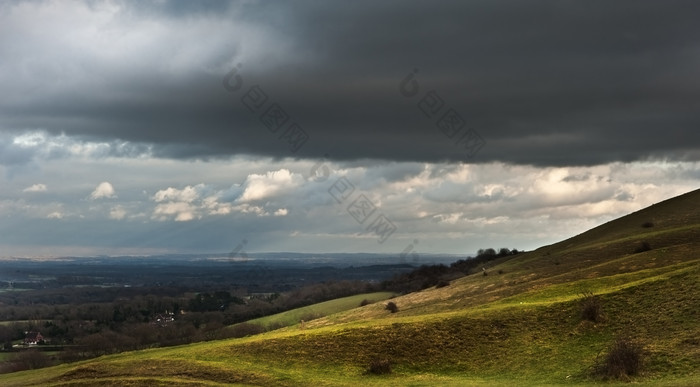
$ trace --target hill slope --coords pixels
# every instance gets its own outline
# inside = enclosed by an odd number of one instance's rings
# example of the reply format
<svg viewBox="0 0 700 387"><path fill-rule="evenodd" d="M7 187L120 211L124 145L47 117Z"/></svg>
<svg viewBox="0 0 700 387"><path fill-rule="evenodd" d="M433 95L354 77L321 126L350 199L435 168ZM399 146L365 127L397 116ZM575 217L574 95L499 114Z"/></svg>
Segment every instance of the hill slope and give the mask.
<svg viewBox="0 0 700 387"><path fill-rule="evenodd" d="M364 301L372 303L385 300L395 295L395 293L389 292L376 292L344 297L311 305L290 310L275 314L250 320L243 324L256 324L266 328L275 327L284 327L296 324L302 321L321 317L358 307ZM235 324L233 327L242 324Z"/></svg>
<svg viewBox="0 0 700 387"><path fill-rule="evenodd" d="M599 380L590 372L597 359L616 338L624 335L643 346L646 354L642 373L632 380L645 385L700 385L700 248L700 191L694 191L610 222L561 242L494 263L482 274L463 277L440 289L432 288L393 299L400 311L391 315L380 302L307 322L303 330L297 325L252 337L122 354L40 370L0 376L0 384L5 386L38 385L237 385L507 385L588 384ZM595 323L581 319L579 295L586 291L598 294L602 303L602 319ZM364 374L373 359L387 359L393 364L393 374L381 376ZM646 243L650 249L639 249Z"/></svg>

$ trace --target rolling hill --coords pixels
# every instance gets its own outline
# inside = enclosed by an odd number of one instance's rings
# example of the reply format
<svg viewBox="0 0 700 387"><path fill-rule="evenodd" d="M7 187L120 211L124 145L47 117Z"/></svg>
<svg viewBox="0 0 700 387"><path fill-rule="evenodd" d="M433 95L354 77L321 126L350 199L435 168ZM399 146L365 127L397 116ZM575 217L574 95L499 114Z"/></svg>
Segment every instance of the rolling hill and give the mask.
<svg viewBox="0 0 700 387"><path fill-rule="evenodd" d="M631 381L644 385L700 385L700 205L700 189L635 212L553 245L489 263L485 274L473 274L453 281L448 287L432 288L394 298L399 312L390 314L381 302L348 310L267 333L243 338L119 354L45 369L0 375L0 386L172 385L211 386L222 385L313 386L356 385L586 385L599 382L615 385ZM621 337L642 348L642 368L638 374L610 380L593 372L614 342ZM594 294L601 310L592 321L581 316L583 294ZM373 361L391 365L392 373L377 376L366 372Z"/></svg>

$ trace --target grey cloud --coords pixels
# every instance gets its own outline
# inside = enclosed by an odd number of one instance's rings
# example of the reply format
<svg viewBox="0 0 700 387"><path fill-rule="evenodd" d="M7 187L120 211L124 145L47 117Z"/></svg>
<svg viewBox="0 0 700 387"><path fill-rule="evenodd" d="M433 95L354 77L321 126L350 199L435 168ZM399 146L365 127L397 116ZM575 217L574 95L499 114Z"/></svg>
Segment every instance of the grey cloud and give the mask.
<svg viewBox="0 0 700 387"><path fill-rule="evenodd" d="M591 177L591 173L589 172L585 172L587 173L579 174L569 175L563 178L562 181L565 182L573 182L588 181Z"/></svg>
<svg viewBox="0 0 700 387"><path fill-rule="evenodd" d="M691 1L666 2L650 1L532 1L448 1L435 3L405 1L324 3L176 2L146 5L126 2L111 22L119 31L133 22L135 31L142 33L146 48L123 48L117 40L114 47L124 57L105 58L104 48L87 41L82 52L51 47L54 41L28 40L25 48L6 40L2 52L9 62L0 72L8 94L0 99L0 130L13 131L42 128L52 132L107 141L127 141L150 148L156 157L205 158L245 154L284 157L328 158L345 161L371 158L399 161L459 161L546 165L586 165L657 158L700 160L700 110L699 3ZM487 144L471 159L436 127L436 121L450 107L466 121L465 129L474 128ZM298 152L291 152L288 146L260 122L259 116L275 102L290 116L287 125L296 121L311 137ZM434 118L427 118L416 105L432 89L444 102L444 108ZM253 85L259 85L269 99L261 109L252 113L240 100ZM242 88L229 94L221 83L224 75L239 62ZM403 97L398 85L415 67L419 91L414 97ZM5 32L28 37L40 19L21 26L6 27ZM178 41L166 34L149 37L148 21L174 34ZM47 35L63 36L66 31L51 31Z"/></svg>
<svg viewBox="0 0 700 387"><path fill-rule="evenodd" d="M391 182L402 181L413 176L420 174L424 169L424 165L416 163L390 163L383 165L374 165L369 169L365 175L368 180L373 181L383 180L386 182Z"/></svg>
<svg viewBox="0 0 700 387"><path fill-rule="evenodd" d="M33 157L33 153L31 150L18 147L13 145L11 136L0 136L0 165L10 166L23 165L31 161Z"/></svg>
<svg viewBox="0 0 700 387"><path fill-rule="evenodd" d="M32 131L20 135L16 133L0 133L0 165L10 166L14 167L27 165L37 161L46 160L53 160L84 156L96 159L111 157L124 157L131 158L148 156L152 154L152 147L146 144L112 140L108 142L94 142L89 139L104 140L106 139L93 136L87 137L70 137L63 135L54 135L45 131Z"/></svg>

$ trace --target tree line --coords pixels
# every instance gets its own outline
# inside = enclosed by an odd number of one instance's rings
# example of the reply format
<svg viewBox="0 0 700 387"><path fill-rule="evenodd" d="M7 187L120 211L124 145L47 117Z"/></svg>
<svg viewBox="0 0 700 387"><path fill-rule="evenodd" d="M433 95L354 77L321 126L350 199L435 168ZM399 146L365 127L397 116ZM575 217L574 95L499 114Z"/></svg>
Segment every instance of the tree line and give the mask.
<svg viewBox="0 0 700 387"><path fill-rule="evenodd" d="M487 273L486 269L489 264L498 259L506 259L522 252L516 249L501 248L497 251L491 247L485 249L479 249L476 256L458 260L448 266L443 264L433 265L424 265L408 273L400 274L389 280L382 282L381 289L404 293L409 293L435 286L446 286L450 281L463 276L473 274L477 272Z"/></svg>

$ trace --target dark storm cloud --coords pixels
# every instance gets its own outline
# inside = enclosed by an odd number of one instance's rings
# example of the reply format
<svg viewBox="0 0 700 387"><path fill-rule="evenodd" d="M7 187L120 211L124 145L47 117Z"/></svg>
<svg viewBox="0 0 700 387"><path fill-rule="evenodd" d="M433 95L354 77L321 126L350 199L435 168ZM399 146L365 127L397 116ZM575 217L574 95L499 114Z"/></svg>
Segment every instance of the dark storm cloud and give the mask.
<svg viewBox="0 0 700 387"><path fill-rule="evenodd" d="M71 34L72 23L44 25L40 15L30 13L25 21L17 8L28 3L5 7L4 14L19 21L0 30L27 38L23 41L1 39L0 53L8 62L0 71L7 92L0 99L0 129L6 130L40 129L97 140L123 140L154 145L153 154L164 157L224 157L239 153L351 160L373 158L402 161L502 161L519 164L554 165L582 165L656 158L699 160L700 117L700 3L692 1L546 1L358 2L231 3L165 2L158 6L127 3L99 28L127 31L129 39L98 40L92 35ZM472 160L454 142L469 128L476 130L487 143ZM274 102L290 117L285 126L273 135L258 119ZM450 107L465 120L465 127L451 140L435 124ZM279 136L294 121L309 134L309 140L294 154ZM445 104L436 116L428 119L417 105L431 89ZM259 111L251 112L240 100L256 84L269 98ZM225 74L240 62L241 89L229 93L221 83ZM417 94L407 97L399 92L399 83L416 68ZM95 10L107 3L96 2L88 9Z"/></svg>

